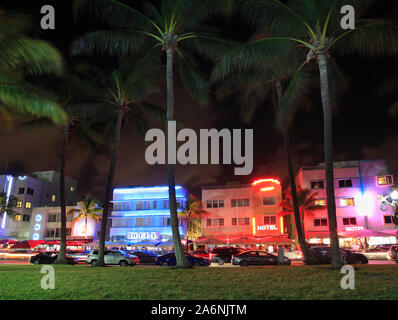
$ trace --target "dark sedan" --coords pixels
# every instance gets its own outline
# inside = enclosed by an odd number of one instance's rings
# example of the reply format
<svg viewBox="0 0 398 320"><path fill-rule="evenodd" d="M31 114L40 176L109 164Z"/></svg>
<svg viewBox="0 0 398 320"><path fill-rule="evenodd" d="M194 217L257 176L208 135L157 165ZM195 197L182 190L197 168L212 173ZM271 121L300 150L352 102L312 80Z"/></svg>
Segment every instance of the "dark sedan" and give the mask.
<svg viewBox="0 0 398 320"><path fill-rule="evenodd" d="M158 257L156 261L156 265L163 266L175 266L176 264L176 258L174 252L171 252L164 255ZM210 260L197 257L194 256L189 254L186 254L187 257L192 266L208 266L212 263Z"/></svg>
<svg viewBox="0 0 398 320"><path fill-rule="evenodd" d="M248 251L244 252L232 257L232 265L239 265L243 267L251 265L278 265L278 256L272 254L265 251L254 251ZM292 261L286 257L284 257L284 265L290 265Z"/></svg>
<svg viewBox="0 0 398 320"><path fill-rule="evenodd" d="M156 262L156 258L159 256L155 253L150 251L130 251L127 253L130 253L138 257L141 263L155 264L154 263Z"/></svg>
<svg viewBox="0 0 398 320"><path fill-rule="evenodd" d="M341 259L347 264L367 264L368 260L366 256L360 253L355 252L350 250L340 248ZM330 264L331 262L331 252L330 247L311 247L310 249L314 256L318 261L319 264Z"/></svg>
<svg viewBox="0 0 398 320"><path fill-rule="evenodd" d="M57 258L58 256L58 252L40 252L40 253L30 258L30 263L35 264L53 264ZM78 263L78 259L67 256L66 258L68 263L72 265Z"/></svg>

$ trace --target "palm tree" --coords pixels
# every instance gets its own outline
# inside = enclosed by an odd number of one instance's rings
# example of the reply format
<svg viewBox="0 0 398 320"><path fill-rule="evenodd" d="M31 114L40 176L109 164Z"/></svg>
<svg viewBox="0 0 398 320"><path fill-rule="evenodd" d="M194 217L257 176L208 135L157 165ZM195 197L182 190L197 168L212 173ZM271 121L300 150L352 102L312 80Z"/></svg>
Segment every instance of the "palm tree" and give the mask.
<svg viewBox="0 0 398 320"><path fill-rule="evenodd" d="M26 34L31 28L30 20L27 16L17 13L7 13L0 8L0 117L3 121L8 122L12 119L12 114L16 114L29 115L37 117L46 117L57 123L64 123L66 119L66 115L62 109L55 101L55 99L42 90L35 86L27 80L43 74L60 74L62 70L62 58L57 50L45 41L33 39L29 38Z"/></svg>
<svg viewBox="0 0 398 320"><path fill-rule="evenodd" d="M313 215L315 211L319 211L324 209L327 207L324 205L320 205L316 203L316 198L319 192L312 192L308 189L299 189L297 193L300 216L301 221L302 233L305 234L304 219L309 216ZM285 194L284 199L277 205L283 209L282 213L293 214L294 210L292 200L292 195L291 190L287 190ZM296 229L298 228L296 225Z"/></svg>
<svg viewBox="0 0 398 320"><path fill-rule="evenodd" d="M227 71L230 64L238 68L246 68L250 65L254 66L271 57L276 65L291 64L289 51L293 49L306 52L306 63L313 61L317 64L319 72L324 121L324 148L326 179L327 203L331 244L332 266L337 269L343 264L339 251L339 244L337 231L336 206L334 192L332 128L332 118L330 89L330 67L333 62L332 55L337 54L350 54L357 53L369 56L392 54L397 54L398 21L356 19L356 29L350 30L343 30L340 25L340 8L344 5L352 4L356 9L356 13L359 17L373 1L360 1L356 0L346 1L341 0L319 1L311 1L293 0L289 2L290 7L280 0L247 0L242 3L242 11L246 18L259 28L267 28L270 37L251 41L238 48L222 61Z"/></svg>
<svg viewBox="0 0 398 320"><path fill-rule="evenodd" d="M87 219L90 218L97 220L101 219L103 209L98 206L98 201L93 197L87 194L85 198L82 202L82 206L80 208L76 209L72 209L68 211L68 214L78 214L75 218L76 220L82 218L86 219L85 220L85 242L87 239Z"/></svg>
<svg viewBox="0 0 398 320"><path fill-rule="evenodd" d="M195 99L201 103L206 103L208 95L208 84L202 76L194 70L194 57L190 52L194 49L199 55L213 60L217 58L220 50L224 50L230 43L211 35L198 33L200 24L220 9L218 0L162 0L157 8L149 2L143 2L142 11L138 11L135 7L126 5L116 0L76 0L74 8L76 12L88 11L100 16L110 25L111 30L93 32L79 39L75 45L75 52L90 54L103 54L124 56L141 51L145 53L143 60L144 65L150 65L166 52L167 113L166 129L168 134L170 122L174 120L174 67L178 68L180 77L185 86ZM175 182L174 163L167 164L171 225L177 263L176 267L187 268L191 266L184 253L179 232L175 188Z"/></svg>
<svg viewBox="0 0 398 320"><path fill-rule="evenodd" d="M153 93L157 93L159 90L155 83L157 76L157 70L158 66L148 66L143 70L125 60L121 60L119 68L107 76L97 69L92 69L86 76L90 76L93 82L95 96L92 97L92 103L97 103L102 106L101 113L102 115L101 120L96 121L95 127L91 130L91 134L96 134L95 140L106 144L111 147L111 159L108 174L103 206L99 244L99 249L98 260L95 266L105 266L104 259L105 244L108 218L111 206L113 179L116 166L122 127L131 118L139 132L143 137L147 129L146 119L160 120L164 119L164 110L143 100ZM98 134L99 129L102 133ZM139 73L143 78L139 77Z"/></svg>
<svg viewBox="0 0 398 320"><path fill-rule="evenodd" d="M189 236L194 237L194 232L193 227L194 223L194 219L199 219L203 216L202 215L207 213L206 211L202 209L202 202L193 195L191 193L188 198L188 200L184 205L179 208L181 209L178 213L179 216L183 218L187 221L186 230L185 235L186 233L186 240L187 246L188 248L188 244Z"/></svg>
<svg viewBox="0 0 398 320"><path fill-rule="evenodd" d="M9 214L15 216L17 216L21 214L13 209L17 207L18 198L12 195L11 194L8 198L6 194L7 193L1 192L0 195L0 213L3 216L0 220L1 222L3 219L4 215Z"/></svg>
<svg viewBox="0 0 398 320"><path fill-rule="evenodd" d="M61 237L59 253L55 264L67 264L66 255L66 214L65 191L65 176L67 161L67 153L71 138L74 138L80 142L85 154L89 146L95 146L94 139L97 139L97 135L92 136L94 132L91 127L93 122L101 119L101 109L105 106L97 101L92 101L92 96L101 94L94 85L91 76L87 73L95 69L86 63L80 63L73 66L64 74L62 78L56 80L53 90L57 93L59 102L63 107L66 112L67 120L62 129L63 135L61 147L60 176L60 197L61 219ZM39 118L27 122L22 125L23 130L32 129L38 127L46 127L53 126L53 122L45 118Z"/></svg>

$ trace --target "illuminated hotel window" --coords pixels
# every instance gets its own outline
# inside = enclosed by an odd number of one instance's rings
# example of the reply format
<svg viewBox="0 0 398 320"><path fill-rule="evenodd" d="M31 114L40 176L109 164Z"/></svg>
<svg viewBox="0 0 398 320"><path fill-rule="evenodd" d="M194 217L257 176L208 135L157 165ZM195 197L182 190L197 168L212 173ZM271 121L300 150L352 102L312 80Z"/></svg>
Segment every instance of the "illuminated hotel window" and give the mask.
<svg viewBox="0 0 398 320"><path fill-rule="evenodd" d="M387 215L385 216L384 217L384 224L393 224L393 216Z"/></svg>
<svg viewBox="0 0 398 320"><path fill-rule="evenodd" d="M264 216L264 223L265 225L276 224L276 216Z"/></svg>
<svg viewBox="0 0 398 320"><path fill-rule="evenodd" d="M208 200L207 203L207 208L224 208L224 200Z"/></svg>
<svg viewBox="0 0 398 320"><path fill-rule="evenodd" d="M20 214L16 214L14 217L14 221L19 222L17 221L21 221L21 215Z"/></svg>
<svg viewBox="0 0 398 320"><path fill-rule="evenodd" d="M16 207L18 208L22 208L23 201L17 201L17 203Z"/></svg>
<svg viewBox="0 0 398 320"><path fill-rule="evenodd" d="M357 225L357 223L356 218L343 218L343 225Z"/></svg>
<svg viewBox="0 0 398 320"><path fill-rule="evenodd" d="M393 181L393 177L392 175L388 175L386 176L381 176L377 177L378 181L378 184L381 185L390 185L394 183Z"/></svg>
<svg viewBox="0 0 398 320"><path fill-rule="evenodd" d="M343 206L355 206L354 198L341 198L340 201L340 205Z"/></svg>
<svg viewBox="0 0 398 320"><path fill-rule="evenodd" d="M31 208L31 202L26 201L25 204L25 208Z"/></svg>
<svg viewBox="0 0 398 320"><path fill-rule="evenodd" d="M231 206L234 207L248 207L249 205L249 199L231 199Z"/></svg>
<svg viewBox="0 0 398 320"><path fill-rule="evenodd" d="M326 200L324 199L315 199L313 205L316 206L325 206L326 204Z"/></svg>
<svg viewBox="0 0 398 320"><path fill-rule="evenodd" d="M327 220L327 218L322 218L320 219L314 219L314 226L326 226L328 225Z"/></svg>
<svg viewBox="0 0 398 320"><path fill-rule="evenodd" d="M52 195L51 199L54 203L56 200L56 195Z"/></svg>
<svg viewBox="0 0 398 320"><path fill-rule="evenodd" d="M350 179L346 179L342 180L338 180L339 186L339 188L347 188L352 187L352 180Z"/></svg>
<svg viewBox="0 0 398 320"><path fill-rule="evenodd" d="M319 180L317 181L312 181L311 184L311 189L324 189L324 182L323 180Z"/></svg>
<svg viewBox="0 0 398 320"><path fill-rule="evenodd" d="M75 191L75 188L72 186L70 186L70 190L71 192Z"/></svg>
<svg viewBox="0 0 398 320"><path fill-rule="evenodd" d="M263 204L264 206L271 205L276 205L276 198L274 197L263 197Z"/></svg>

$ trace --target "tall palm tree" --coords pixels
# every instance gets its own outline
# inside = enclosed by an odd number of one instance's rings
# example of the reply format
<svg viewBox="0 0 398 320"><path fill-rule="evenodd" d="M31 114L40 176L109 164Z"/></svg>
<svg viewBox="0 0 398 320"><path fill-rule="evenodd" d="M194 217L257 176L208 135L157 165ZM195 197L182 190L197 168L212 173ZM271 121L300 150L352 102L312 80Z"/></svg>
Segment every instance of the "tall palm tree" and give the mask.
<svg viewBox="0 0 398 320"><path fill-rule="evenodd" d="M92 69L88 74L91 78L95 88L94 92L96 95L92 97L92 103L97 103L102 106L101 113L102 115L101 120L97 120L93 130L91 130L91 134L97 134L96 141L101 141L111 147L111 158L103 204L103 209L100 234L98 260L95 266L105 266L104 259L105 244L108 218L111 206L113 179L116 166L122 127L127 124L130 118L133 120L135 126L141 135L144 136L147 129L146 119L159 120L164 120L164 110L144 100L153 93L159 92L156 82L158 71L158 65L148 66L144 69L138 68L137 65L121 59L119 68L107 76L97 69ZM102 131L100 135L98 132L98 128Z"/></svg>
<svg viewBox="0 0 398 320"><path fill-rule="evenodd" d="M62 127L62 131L63 135L61 147L60 176L60 197L61 219L61 237L59 253L55 264L67 264L66 255L66 220L65 179L65 175L67 163L67 153L71 138L78 139L85 154L89 146L94 146L98 135L93 136L94 131L91 127L94 122L101 120L101 110L105 104L93 100L92 96L101 94L93 82L91 75L87 74L94 68L87 64L81 62L70 67L64 75L54 83L53 88L58 97L59 103L65 111L67 116L67 121ZM27 122L22 125L23 130L27 130L39 127L46 127L53 126L53 122L46 118L39 118Z"/></svg>
<svg viewBox="0 0 398 320"><path fill-rule="evenodd" d="M189 234L192 238L193 237L194 231L193 232L194 219L200 219L203 215L207 213L206 211L202 209L202 202L193 195L191 193L188 198L188 200L184 205L179 208L181 209L178 213L179 216L185 219L187 223L186 228L186 233L185 231L186 238L187 248L188 246Z"/></svg>
<svg viewBox="0 0 398 320"><path fill-rule="evenodd" d="M308 189L299 189L297 193L300 214L302 233L305 234L305 229L304 222L305 218L313 215L317 211L323 210L327 207L323 205L316 204L316 198L319 192L312 192ZM284 199L277 205L283 209L282 213L294 214L294 210L292 200L292 195L291 190L287 190L285 194Z"/></svg>
<svg viewBox="0 0 398 320"><path fill-rule="evenodd" d="M289 6L278 0L247 0L242 3L242 11L249 21L259 28L268 28L269 35L266 39L253 40L238 48L222 61L227 71L230 64L243 69L249 65L253 66L270 57L274 59L277 64L290 64L289 50L293 49L306 52L306 63L314 61L318 67L320 82L324 121L324 148L326 179L327 201L330 237L331 241L332 266L337 269L343 264L339 251L339 244L337 231L336 207L334 194L333 161L331 91L329 78L333 55L358 53L368 56L384 55L397 53L398 33L398 21L356 19L356 30L342 30L340 23L341 18L340 9L343 5L352 4L356 9L357 18L359 17L373 1L343 0L308 1L296 0L289 1Z"/></svg>
<svg viewBox="0 0 398 320"><path fill-rule="evenodd" d="M174 67L178 68L180 77L185 86L195 99L201 103L206 103L208 95L208 84L202 76L196 72L194 58L191 53L193 50L201 56L211 59L216 59L220 51L229 46L229 42L220 39L211 35L198 33L199 25L220 9L218 0L163 0L156 6L149 2L143 2L142 11L138 11L134 6L129 6L115 0L75 0L75 12L90 12L100 16L111 26L110 30L93 32L79 39L75 46L75 52L90 54L107 54L123 56L138 52L145 52L143 60L146 65L150 65L161 56L166 55L167 110L166 128L168 134L170 122L174 120ZM167 166L168 170L168 179L171 225L177 263L176 267L187 268L191 266L184 253L179 232L176 200L174 164L170 162Z"/></svg>
<svg viewBox="0 0 398 320"><path fill-rule="evenodd" d="M60 106L56 103L55 99L39 88L27 80L45 74L60 74L62 71L62 58L58 51L47 42L30 38L26 34L33 27L28 16L17 13L10 13L3 11L0 7L0 119L8 123L12 118L12 114L16 114L29 115L37 117L46 117L57 123L64 123L66 119L66 115Z"/></svg>
<svg viewBox="0 0 398 320"><path fill-rule="evenodd" d="M91 219L97 220L101 219L102 215L103 209L98 206L98 200L93 197L89 195L86 195L86 196L82 202L82 206L80 208L74 209L70 209L67 214L76 214L78 215L74 218L77 220L78 219L84 218L85 220L85 241L87 241L87 222L88 218L93 218Z"/></svg>

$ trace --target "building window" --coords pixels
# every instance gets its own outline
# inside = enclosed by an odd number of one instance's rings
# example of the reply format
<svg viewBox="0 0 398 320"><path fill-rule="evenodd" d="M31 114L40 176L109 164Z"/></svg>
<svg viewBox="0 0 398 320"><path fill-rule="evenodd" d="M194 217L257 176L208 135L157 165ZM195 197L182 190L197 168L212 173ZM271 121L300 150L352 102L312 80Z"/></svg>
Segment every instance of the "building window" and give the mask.
<svg viewBox="0 0 398 320"><path fill-rule="evenodd" d="M47 229L46 232L46 238L51 238L55 237L56 231L56 229Z"/></svg>
<svg viewBox="0 0 398 320"><path fill-rule="evenodd" d="M31 208L31 204L32 206L31 202L27 201L25 203L25 208Z"/></svg>
<svg viewBox="0 0 398 320"><path fill-rule="evenodd" d="M28 194L33 196L34 194L34 189L30 188L27 188L27 194Z"/></svg>
<svg viewBox="0 0 398 320"><path fill-rule="evenodd" d="M207 219L207 226L209 227L214 226L212 227L224 226L224 218L219 218L215 219Z"/></svg>
<svg viewBox="0 0 398 320"><path fill-rule="evenodd" d="M163 226L167 226L171 225L170 217L162 217L162 224Z"/></svg>
<svg viewBox="0 0 398 320"><path fill-rule="evenodd" d="M52 195L51 199L53 203L54 202L56 201L56 195Z"/></svg>
<svg viewBox="0 0 398 320"><path fill-rule="evenodd" d="M19 194L24 194L25 190L25 188L24 187L20 187L18 193Z"/></svg>
<svg viewBox="0 0 398 320"><path fill-rule="evenodd" d="M17 222L21 221L21 215L20 214L16 214L14 217L14 221Z"/></svg>
<svg viewBox="0 0 398 320"><path fill-rule="evenodd" d="M343 218L343 225L357 225L357 223L356 218Z"/></svg>
<svg viewBox="0 0 398 320"><path fill-rule="evenodd" d="M151 219L152 221L151 217L139 217L141 218L136 218L135 222L135 226L151 226Z"/></svg>
<svg viewBox="0 0 398 320"><path fill-rule="evenodd" d="M342 180L338 180L339 186L339 188L347 188L352 187L352 180L350 179L346 179Z"/></svg>
<svg viewBox="0 0 398 320"><path fill-rule="evenodd" d="M163 200L163 209L168 209L169 207L169 200Z"/></svg>
<svg viewBox="0 0 398 320"><path fill-rule="evenodd" d="M231 199L231 206L234 207L248 207L249 205L249 199Z"/></svg>
<svg viewBox="0 0 398 320"><path fill-rule="evenodd" d="M341 198L340 201L340 206L344 206L342 207L349 206L355 206L354 198Z"/></svg>
<svg viewBox="0 0 398 320"><path fill-rule="evenodd" d="M22 208L23 202L24 201L17 201L17 203L16 207L18 208Z"/></svg>
<svg viewBox="0 0 398 320"><path fill-rule="evenodd" d="M248 217L246 218L232 218L232 224L233 226L240 225L250 225L250 218Z"/></svg>
<svg viewBox="0 0 398 320"><path fill-rule="evenodd" d="M385 217L384 215L384 224L393 224L393 216L386 215Z"/></svg>
<svg viewBox="0 0 398 320"><path fill-rule="evenodd" d="M264 216L264 225L267 225L276 224L276 216Z"/></svg>
<svg viewBox="0 0 398 320"><path fill-rule="evenodd" d="M48 215L48 219L47 222L57 222L57 217L59 216L55 213L51 213Z"/></svg>
<svg viewBox="0 0 398 320"><path fill-rule="evenodd" d="M25 222L29 222L30 220L30 215L23 214L22 220Z"/></svg>
<svg viewBox="0 0 398 320"><path fill-rule="evenodd" d="M71 186L70 187L70 191L73 192L75 191L75 187Z"/></svg>
<svg viewBox="0 0 398 320"><path fill-rule="evenodd" d="M232 218L232 225L235 226L237 225L237 218Z"/></svg>
<svg viewBox="0 0 398 320"><path fill-rule="evenodd" d="M224 208L224 200L208 200L207 203L207 208Z"/></svg>
<svg viewBox="0 0 398 320"><path fill-rule="evenodd" d="M263 197L263 204L264 206L271 205L276 205L276 197Z"/></svg>
<svg viewBox="0 0 398 320"><path fill-rule="evenodd" d="M157 209L157 201L155 200L153 201L152 202L152 209Z"/></svg>
<svg viewBox="0 0 398 320"><path fill-rule="evenodd" d="M314 219L314 226L326 226L328 225L327 220L327 218L321 218L319 219Z"/></svg>
<svg viewBox="0 0 398 320"><path fill-rule="evenodd" d="M379 176L377 177L378 181L378 185L390 185L394 184L393 180L393 176L391 175L388 175L384 176Z"/></svg>
<svg viewBox="0 0 398 320"><path fill-rule="evenodd" d="M319 180L317 181L312 181L311 184L311 189L324 189L324 182L323 180Z"/></svg>
<svg viewBox="0 0 398 320"><path fill-rule="evenodd" d="M316 206L326 206L326 200L324 199L315 199L313 205Z"/></svg>

